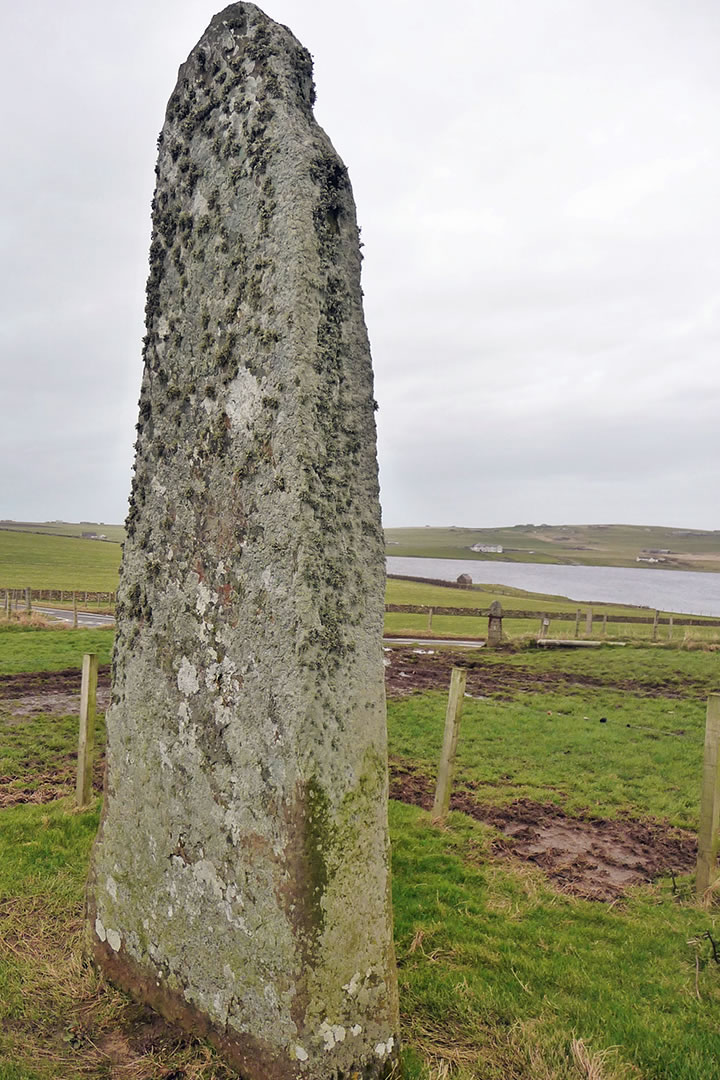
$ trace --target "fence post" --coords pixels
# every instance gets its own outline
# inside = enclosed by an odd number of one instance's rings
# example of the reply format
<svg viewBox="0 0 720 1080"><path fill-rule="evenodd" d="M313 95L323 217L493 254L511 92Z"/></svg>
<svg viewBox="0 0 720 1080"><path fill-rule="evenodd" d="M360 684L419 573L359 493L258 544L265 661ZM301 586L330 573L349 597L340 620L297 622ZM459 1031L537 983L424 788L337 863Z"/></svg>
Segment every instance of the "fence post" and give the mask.
<svg viewBox="0 0 720 1080"><path fill-rule="evenodd" d="M708 696L700 809L700 820L698 836L698 849L696 873L696 892L698 899L703 899L717 877L718 829L720 824L720 695L712 694Z"/></svg>
<svg viewBox="0 0 720 1080"><path fill-rule="evenodd" d="M579 638L579 629L581 612L580 609L576 609L575 630L575 638Z"/></svg>
<svg viewBox="0 0 720 1080"><path fill-rule="evenodd" d="M5 614L7 619L9 619L11 610L10 606L11 602L10 595L10 590L6 588L5 593Z"/></svg>
<svg viewBox="0 0 720 1080"><path fill-rule="evenodd" d="M652 636L652 640L655 641L657 640L657 630L658 624L659 612L656 610L654 615Z"/></svg>
<svg viewBox="0 0 720 1080"><path fill-rule="evenodd" d="M92 794L92 777L94 750L98 661L97 654L85 654L83 657L77 770L76 795L76 805L81 808L89 804Z"/></svg>
<svg viewBox="0 0 720 1080"><path fill-rule="evenodd" d="M592 609L589 609L586 616L586 631L585 631L588 636L592 634L593 620L593 613Z"/></svg>
<svg viewBox="0 0 720 1080"><path fill-rule="evenodd" d="M433 821L443 821L449 809L451 787L459 732L460 720L466 682L466 669L452 667L451 678L445 723L443 745L438 770L435 796L432 814Z"/></svg>
<svg viewBox="0 0 720 1080"><path fill-rule="evenodd" d="M73 628L76 629L78 628L78 615L77 596L76 592L73 592Z"/></svg>
<svg viewBox="0 0 720 1080"><path fill-rule="evenodd" d="M486 643L489 648L502 644L503 632L502 628L503 610L500 601L492 601L489 611L487 639Z"/></svg>
<svg viewBox="0 0 720 1080"><path fill-rule="evenodd" d="M428 610L427 629L429 632L432 631L432 625L433 609L431 606Z"/></svg>
<svg viewBox="0 0 720 1080"><path fill-rule="evenodd" d="M673 628L673 615L671 614L669 615L668 634L668 640L672 640Z"/></svg>
<svg viewBox="0 0 720 1080"><path fill-rule="evenodd" d="M603 637L606 637L607 633L607 614L603 614L603 624L602 633Z"/></svg>
<svg viewBox="0 0 720 1080"><path fill-rule="evenodd" d="M543 639L547 638L549 632L550 620L548 616L544 615L541 620L539 635L540 638Z"/></svg>
<svg viewBox="0 0 720 1080"><path fill-rule="evenodd" d="M31 589L26 587L25 592L25 608L27 613L31 613L32 609Z"/></svg>

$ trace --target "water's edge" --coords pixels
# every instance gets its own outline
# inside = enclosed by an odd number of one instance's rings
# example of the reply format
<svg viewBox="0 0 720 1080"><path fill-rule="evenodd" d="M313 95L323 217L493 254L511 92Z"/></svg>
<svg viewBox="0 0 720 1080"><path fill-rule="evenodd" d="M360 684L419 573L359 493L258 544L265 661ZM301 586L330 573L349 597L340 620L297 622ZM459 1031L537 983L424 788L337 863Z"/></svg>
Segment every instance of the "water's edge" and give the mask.
<svg viewBox="0 0 720 1080"><path fill-rule="evenodd" d="M720 574L674 570L571 566L535 563L504 563L493 561L436 559L387 556L387 573L455 581L460 574L470 574L474 583L506 585L533 592L565 596L574 601L588 604L601 602L642 606L663 611L720 617Z"/></svg>

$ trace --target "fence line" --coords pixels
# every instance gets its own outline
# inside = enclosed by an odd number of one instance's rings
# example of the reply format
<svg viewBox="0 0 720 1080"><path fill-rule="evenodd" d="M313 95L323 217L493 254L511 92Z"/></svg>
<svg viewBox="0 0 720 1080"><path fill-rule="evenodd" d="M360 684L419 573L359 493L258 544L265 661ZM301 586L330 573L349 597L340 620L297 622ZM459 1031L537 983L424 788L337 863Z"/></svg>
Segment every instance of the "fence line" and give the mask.
<svg viewBox="0 0 720 1080"><path fill-rule="evenodd" d="M88 603L93 602L116 603L116 591L102 592L79 589L75 590L51 588L32 589L7 586L0 585L0 593L3 597L3 603L5 607L11 602L14 609L20 610L21 604L24 608L28 601L32 603L45 601L50 602L54 601L71 604L75 601L79 603Z"/></svg>
<svg viewBox="0 0 720 1080"><path fill-rule="evenodd" d="M603 616L603 623L640 624L656 627L662 625L671 627L694 626L709 628L720 628L720 619L683 618L672 615L666 617L656 613L646 616L618 615L608 614ZM491 615L491 608L460 608L435 606L390 604L385 606L386 613L422 614L435 616L442 615L486 618ZM502 618L512 620L547 620L579 623L580 609L570 612L507 610L502 610Z"/></svg>

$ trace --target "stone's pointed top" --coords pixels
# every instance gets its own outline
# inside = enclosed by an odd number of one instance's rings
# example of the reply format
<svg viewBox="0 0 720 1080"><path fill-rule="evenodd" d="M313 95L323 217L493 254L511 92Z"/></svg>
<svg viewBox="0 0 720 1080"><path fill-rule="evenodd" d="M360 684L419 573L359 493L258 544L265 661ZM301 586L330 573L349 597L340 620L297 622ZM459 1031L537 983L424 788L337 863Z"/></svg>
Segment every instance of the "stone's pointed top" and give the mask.
<svg viewBox="0 0 720 1080"><path fill-rule="evenodd" d="M213 81L228 65L232 73L226 92L245 78L267 82L274 97L286 97L289 103L311 112L315 101L312 60L311 56L287 27L273 20L254 4L239 2L228 6L213 18L202 37L180 69L178 82L169 104L169 110L175 98L191 89L193 83L212 85Z"/></svg>

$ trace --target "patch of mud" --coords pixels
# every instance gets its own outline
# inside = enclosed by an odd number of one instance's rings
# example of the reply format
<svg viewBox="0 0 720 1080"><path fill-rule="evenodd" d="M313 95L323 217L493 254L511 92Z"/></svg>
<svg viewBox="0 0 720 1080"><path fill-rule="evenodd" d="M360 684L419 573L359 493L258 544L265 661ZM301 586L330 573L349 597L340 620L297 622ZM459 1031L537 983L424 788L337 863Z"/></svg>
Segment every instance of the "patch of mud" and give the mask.
<svg viewBox="0 0 720 1080"><path fill-rule="evenodd" d="M23 673L12 675L0 676L0 709L4 714L16 717L30 716L39 714L58 715L68 715L79 713L80 699L81 673L78 669L73 668L52 672ZM110 700L110 665L102 665L98 672L97 706L100 711L106 710Z"/></svg>
<svg viewBox="0 0 720 1080"><path fill-rule="evenodd" d="M560 890L583 898L611 901L623 895L630 886L650 882L662 876L692 872L695 866L697 848L695 834L660 822L570 817L558 806L522 799L501 807L479 803L470 790L453 793L450 807L498 829L503 835L493 847L499 856L516 857L541 867ZM434 785L430 779L402 764L391 763L390 798L432 810Z"/></svg>
<svg viewBox="0 0 720 1080"><path fill-rule="evenodd" d="M491 696L501 700L510 700L515 692L553 689L562 686L580 686L626 690L645 696L670 698L695 696L704 698L708 691L699 684L695 687L688 678L682 686L664 681L653 683L620 678L604 679L601 676L560 670L533 671L465 651L439 650L435 653L408 647L391 647L384 650L386 689L389 697L405 696L415 691L448 690L451 667L456 666L466 668L466 692L473 697Z"/></svg>
<svg viewBox="0 0 720 1080"><path fill-rule="evenodd" d="M57 768L40 772L32 773L32 783L18 784L18 777L0 776L0 809L21 805L42 805L75 793L77 763L76 754L65 758ZM93 764L93 791L97 794L103 792L105 764L104 753L100 752Z"/></svg>

